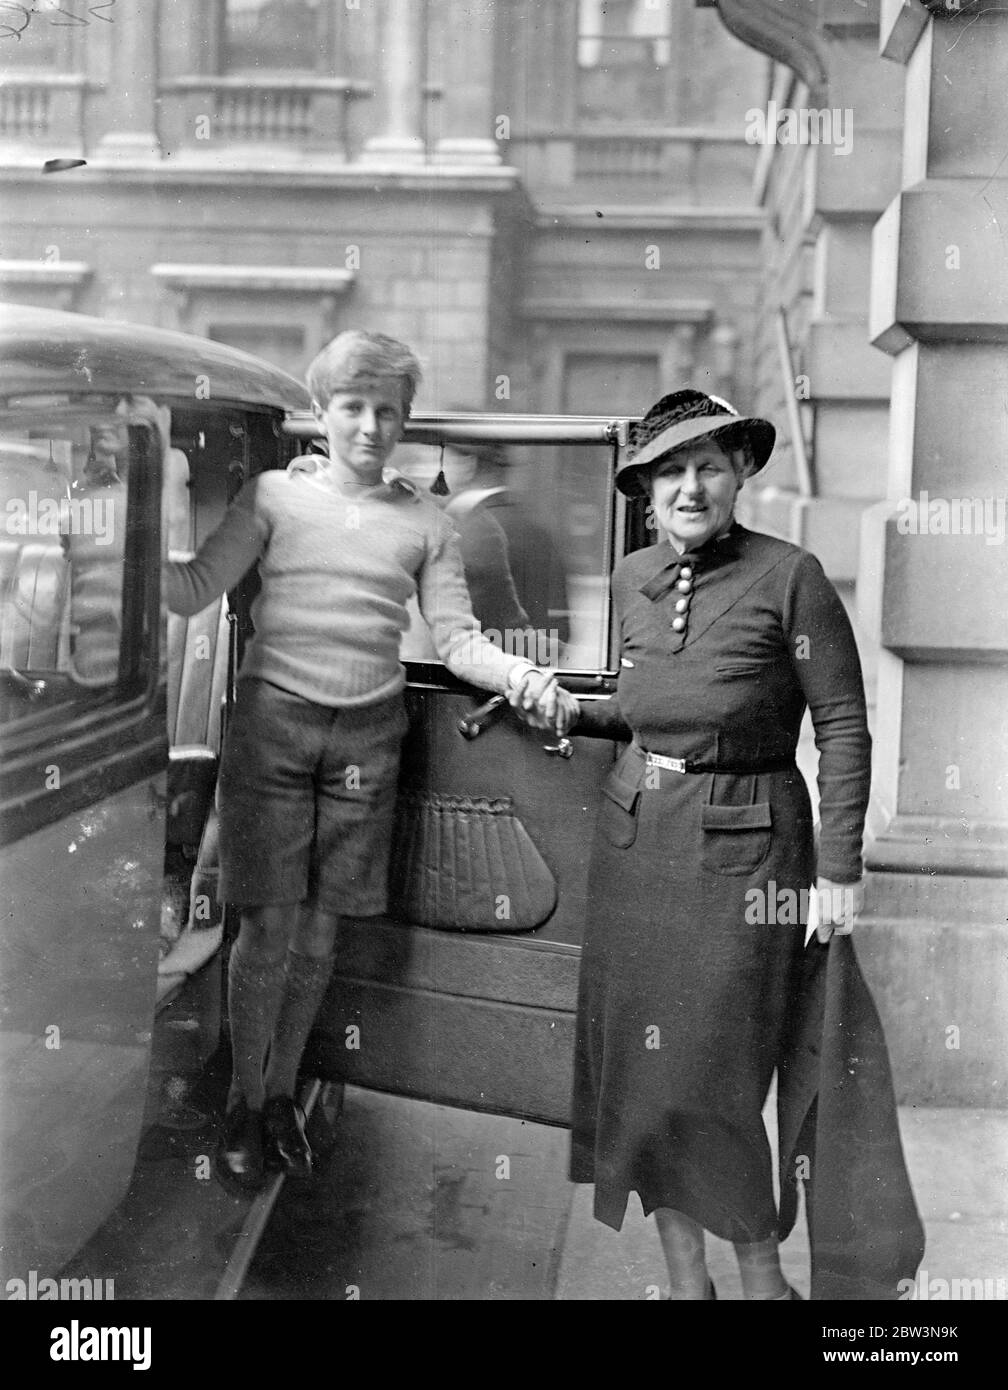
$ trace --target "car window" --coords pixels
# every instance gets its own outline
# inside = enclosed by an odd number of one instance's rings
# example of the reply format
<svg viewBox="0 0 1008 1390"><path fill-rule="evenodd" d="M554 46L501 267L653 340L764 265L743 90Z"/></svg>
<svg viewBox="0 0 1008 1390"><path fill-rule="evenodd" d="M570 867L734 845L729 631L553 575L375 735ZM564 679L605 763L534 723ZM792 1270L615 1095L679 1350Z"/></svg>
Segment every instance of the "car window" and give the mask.
<svg viewBox="0 0 1008 1390"><path fill-rule="evenodd" d="M41 402L34 407L0 412L0 718L6 725L63 706L71 708L129 693L143 680L137 663L141 583L127 578L137 535L136 501L139 447L145 431L132 423L126 410L114 404L74 408Z"/></svg>
<svg viewBox="0 0 1008 1390"><path fill-rule="evenodd" d="M442 463L450 493L440 501L458 529L474 613L491 640L511 654L570 671L606 669L609 661L609 578L612 555L613 496L610 448L598 445L481 445L444 448L404 445L397 450L392 465L426 488L433 482ZM436 660L429 635L415 608L402 651L405 660Z"/></svg>

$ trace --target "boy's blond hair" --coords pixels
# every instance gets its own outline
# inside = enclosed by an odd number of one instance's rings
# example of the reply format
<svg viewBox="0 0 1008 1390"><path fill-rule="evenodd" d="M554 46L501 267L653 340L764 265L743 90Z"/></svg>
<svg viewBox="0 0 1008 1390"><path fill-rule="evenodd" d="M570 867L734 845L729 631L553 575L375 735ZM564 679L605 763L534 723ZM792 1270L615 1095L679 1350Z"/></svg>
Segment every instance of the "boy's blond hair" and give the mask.
<svg viewBox="0 0 1008 1390"><path fill-rule="evenodd" d="M307 385L315 401L324 410L335 393L352 390L379 379L397 378L401 383L404 417L408 417L422 375L419 360L407 345L387 335L354 329L345 331L329 342L312 361L306 373Z"/></svg>

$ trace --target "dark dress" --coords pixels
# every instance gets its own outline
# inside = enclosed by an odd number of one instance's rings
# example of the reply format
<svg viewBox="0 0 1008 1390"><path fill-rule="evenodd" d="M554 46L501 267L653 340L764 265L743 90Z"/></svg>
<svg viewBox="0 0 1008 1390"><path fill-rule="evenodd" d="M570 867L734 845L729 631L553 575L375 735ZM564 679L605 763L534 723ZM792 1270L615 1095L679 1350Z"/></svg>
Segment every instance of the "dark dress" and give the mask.
<svg viewBox="0 0 1008 1390"><path fill-rule="evenodd" d="M817 873L843 883L861 876L861 841L870 781L870 747L859 659L849 622L836 592L811 553L735 524L727 536L683 558L666 542L624 558L613 574L613 595L623 643L618 698L601 705L584 702L576 732L633 738L604 784L593 853L579 998L572 1123L571 1178L595 1184L595 1215L619 1230L630 1191L638 1191L646 1213L663 1206L683 1211L717 1236L736 1242L760 1241L778 1232L769 1146L761 1113L789 1028L801 1006L805 929L794 910L817 874L810 801L794 756L806 704L811 710L820 756L821 833ZM646 766L643 751L690 761L686 773ZM683 633L671 625L685 616Z"/></svg>

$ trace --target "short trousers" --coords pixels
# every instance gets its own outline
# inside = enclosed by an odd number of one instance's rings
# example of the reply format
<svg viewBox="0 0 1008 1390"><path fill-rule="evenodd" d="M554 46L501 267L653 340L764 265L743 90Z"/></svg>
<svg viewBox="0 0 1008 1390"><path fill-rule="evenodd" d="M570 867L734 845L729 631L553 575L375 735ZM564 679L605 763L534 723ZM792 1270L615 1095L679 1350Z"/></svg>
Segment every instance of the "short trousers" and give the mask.
<svg viewBox="0 0 1008 1390"><path fill-rule="evenodd" d="M388 868L401 742L408 725L402 693L371 705L335 708L316 704L261 679L250 677L239 681L237 700L223 746L218 798L220 831L220 900L242 907L312 902L340 915L369 916L386 912Z"/></svg>

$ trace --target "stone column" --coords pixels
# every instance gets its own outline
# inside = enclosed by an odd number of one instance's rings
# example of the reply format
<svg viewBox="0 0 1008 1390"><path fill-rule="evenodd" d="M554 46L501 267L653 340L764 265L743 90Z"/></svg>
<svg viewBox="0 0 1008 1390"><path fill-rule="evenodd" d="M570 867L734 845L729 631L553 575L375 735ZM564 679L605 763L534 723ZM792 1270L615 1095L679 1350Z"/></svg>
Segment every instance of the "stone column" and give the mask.
<svg viewBox="0 0 1008 1390"><path fill-rule="evenodd" d="M383 130L366 142L362 157L365 162L397 165L422 163L427 159L424 135L425 123L426 42L427 6L424 0L385 0L378 62Z"/></svg>
<svg viewBox="0 0 1008 1390"><path fill-rule="evenodd" d="M905 67L907 123L901 189L880 220L874 234L871 323L872 339L894 362L887 500L866 517L859 582L862 616L881 642L875 787L884 819L869 849L873 914L861 929L878 980L890 980L888 1000L912 1049L901 1051L901 1090L942 1103L1003 1105L1008 1079L1008 964L1005 910L1008 895L1008 577L1006 558L1008 277L1004 274L1008 195L1003 133L1008 126L1008 13L994 0L979 0L965 13L931 4L932 18L915 1L883 8L881 52Z"/></svg>
<svg viewBox="0 0 1008 1390"><path fill-rule="evenodd" d="M131 0L131 4L117 7L114 24L107 26L111 52L108 82L104 102L107 126L99 142L99 154L104 157L145 160L161 158L161 145L158 127L159 38L160 0Z"/></svg>
<svg viewBox="0 0 1008 1390"><path fill-rule="evenodd" d="M432 56L439 65L433 76L440 87L440 136L437 142L436 155L439 161L455 164L484 166L501 162L494 131L494 47L500 0L442 0L443 9L441 42L438 53Z"/></svg>

